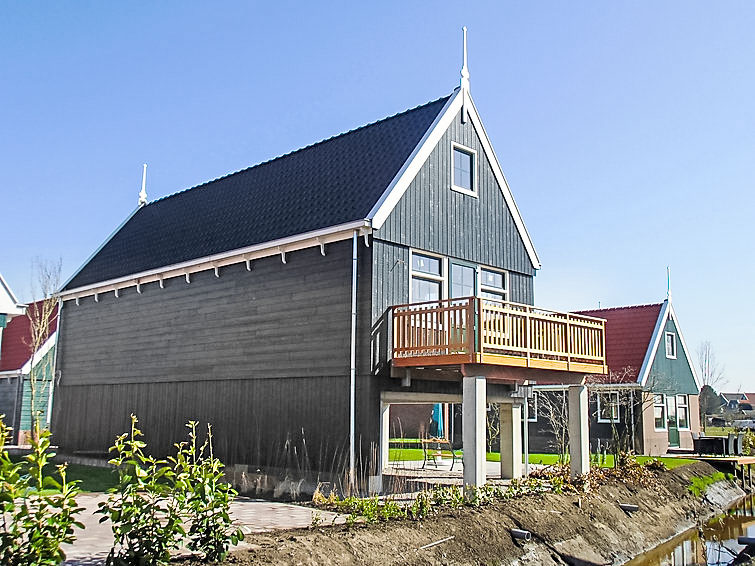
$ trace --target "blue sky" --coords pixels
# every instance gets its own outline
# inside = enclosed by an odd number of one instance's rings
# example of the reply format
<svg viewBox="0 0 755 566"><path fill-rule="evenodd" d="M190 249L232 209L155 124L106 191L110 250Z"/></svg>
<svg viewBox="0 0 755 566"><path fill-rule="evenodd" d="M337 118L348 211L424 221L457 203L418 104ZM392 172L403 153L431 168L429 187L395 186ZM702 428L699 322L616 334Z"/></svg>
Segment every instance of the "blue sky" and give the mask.
<svg viewBox="0 0 755 566"><path fill-rule="evenodd" d="M149 163L148 192L152 200L449 93L459 83L461 25L468 26L472 93L543 264L536 280L536 304L564 310L662 301L666 293L666 265L671 265L674 304L690 350L710 339L730 381L726 389L755 390L755 374L748 365L755 319L752 212L755 207L755 4L748 2L546 2L198 3L0 2L0 82L3 245L0 271L24 301L29 297L32 257L62 258L65 280L136 206L143 162Z"/></svg>

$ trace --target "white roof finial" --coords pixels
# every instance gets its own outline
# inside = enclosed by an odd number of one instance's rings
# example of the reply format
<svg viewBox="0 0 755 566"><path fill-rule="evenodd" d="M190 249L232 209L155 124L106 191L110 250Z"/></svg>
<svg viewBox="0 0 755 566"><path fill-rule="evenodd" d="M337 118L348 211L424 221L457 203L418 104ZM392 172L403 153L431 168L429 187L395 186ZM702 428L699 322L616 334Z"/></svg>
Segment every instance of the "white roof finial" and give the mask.
<svg viewBox="0 0 755 566"><path fill-rule="evenodd" d="M145 163L143 166L143 174L141 190L139 194L138 203L140 207L147 204L146 181L147 164Z"/></svg>
<svg viewBox="0 0 755 566"><path fill-rule="evenodd" d="M462 29L463 29L463 66L461 70L461 78L460 85L463 90L469 91L470 87L470 76L468 68L467 59L467 29L465 25Z"/></svg>
<svg viewBox="0 0 755 566"><path fill-rule="evenodd" d="M672 297L671 286L671 275L670 266L667 266L667 299L670 303Z"/></svg>

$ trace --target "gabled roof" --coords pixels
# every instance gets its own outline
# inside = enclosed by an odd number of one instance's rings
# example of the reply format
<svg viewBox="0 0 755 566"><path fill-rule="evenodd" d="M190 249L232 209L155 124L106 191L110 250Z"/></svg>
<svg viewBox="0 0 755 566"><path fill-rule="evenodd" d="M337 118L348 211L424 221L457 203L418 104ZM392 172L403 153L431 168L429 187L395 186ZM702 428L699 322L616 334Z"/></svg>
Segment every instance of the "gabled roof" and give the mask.
<svg viewBox="0 0 755 566"><path fill-rule="evenodd" d="M577 313L606 319L605 342L607 363L609 371L621 377L621 381L628 382L637 382L647 352L651 344L651 340L664 303L581 311ZM624 368L631 368L632 372L624 372Z"/></svg>
<svg viewBox="0 0 755 566"><path fill-rule="evenodd" d="M540 267L538 258L469 93L463 89L456 89L453 94L260 164L158 200L138 208L63 287L63 296L102 291L139 283L140 276L162 278L157 272L182 270L200 262L216 265L217 260L228 264L231 252L258 253L263 245L272 247L305 238L322 243L319 238L360 225L378 229L400 198L409 183L455 116L464 108L476 129L534 267Z"/></svg>
<svg viewBox="0 0 755 566"><path fill-rule="evenodd" d="M675 324L680 346L689 362L691 372L698 390L703 386L692 361L672 304L668 299L661 303L583 311L577 313L606 319L605 335L607 364L610 372L625 382L636 382L645 386L649 377L653 361L662 339L667 321L671 318Z"/></svg>
<svg viewBox="0 0 755 566"><path fill-rule="evenodd" d="M747 399L746 394L742 393L722 393L724 392L718 394L727 402L734 401L743 401Z"/></svg>
<svg viewBox="0 0 755 566"><path fill-rule="evenodd" d="M0 275L0 314L10 315L9 318L22 314L23 314L23 306L17 299L9 286L1 274Z"/></svg>
<svg viewBox="0 0 755 566"><path fill-rule="evenodd" d="M0 372L17 371L22 371L31 357L30 344L31 337L30 320L27 315L15 316L2 332L2 339L0 343ZM49 340L57 330L57 304L51 315Z"/></svg>

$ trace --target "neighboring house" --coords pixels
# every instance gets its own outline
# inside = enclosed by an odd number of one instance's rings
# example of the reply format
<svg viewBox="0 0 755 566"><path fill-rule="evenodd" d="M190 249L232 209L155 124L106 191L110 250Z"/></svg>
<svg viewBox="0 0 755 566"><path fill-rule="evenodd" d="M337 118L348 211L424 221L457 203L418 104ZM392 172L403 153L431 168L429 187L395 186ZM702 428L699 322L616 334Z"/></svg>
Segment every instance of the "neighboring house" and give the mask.
<svg viewBox="0 0 755 566"><path fill-rule="evenodd" d="M660 455L675 447L692 449L692 433L700 431L698 397L701 386L680 328L672 303L668 299L664 303L583 311L580 313L606 319L606 354L609 374L588 377L590 392L590 436L592 449L614 446L617 436L626 441L625 446L632 447L636 452L651 455ZM530 451L535 452L552 448L552 431L540 408L529 424ZM537 396L554 393L540 390Z"/></svg>
<svg viewBox="0 0 755 566"><path fill-rule="evenodd" d="M540 262L463 77L461 86L442 98L207 183L140 206L63 287L58 365L61 380L56 389L53 431L62 451L105 455L115 436L127 429L130 412L138 416L152 451L166 454L185 434L184 423L190 419L213 423L218 455L227 463L259 467L340 472L345 467L377 481L387 460L390 403L465 403L465 483L484 483L485 402L502 403L504 440L503 475L520 475L522 383L531 379L580 384L585 375L604 370L601 320L534 309L533 279ZM573 396L576 418L585 418L586 392L578 385ZM575 466L584 464L583 445L575 444ZM527 343L529 324L540 328ZM575 332L574 341L564 341L567 331Z"/></svg>
<svg viewBox="0 0 755 566"><path fill-rule="evenodd" d="M4 421L12 430L12 443L26 444L32 427L32 390L30 379L33 367L36 373L37 393L34 404L39 413L41 426L49 426L53 387L54 364L57 316L56 306L51 322L51 333L37 352L32 356L31 346L30 320L27 315L27 306L19 304L4 281L0 276L0 415L5 415ZM34 308L33 303L28 308Z"/></svg>
<svg viewBox="0 0 755 566"><path fill-rule="evenodd" d="M739 404L743 402L748 402L747 394L743 393L720 393L719 396L726 409L735 411L739 409Z"/></svg>

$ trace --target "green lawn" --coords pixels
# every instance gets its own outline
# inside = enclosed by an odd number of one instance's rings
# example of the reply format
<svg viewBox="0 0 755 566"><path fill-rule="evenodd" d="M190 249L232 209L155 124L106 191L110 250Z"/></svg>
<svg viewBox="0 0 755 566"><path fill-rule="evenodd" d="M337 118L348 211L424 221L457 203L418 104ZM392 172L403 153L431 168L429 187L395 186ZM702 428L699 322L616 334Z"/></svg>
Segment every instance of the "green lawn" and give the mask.
<svg viewBox="0 0 755 566"><path fill-rule="evenodd" d="M732 427L716 427L708 426L705 430L705 436L726 436L730 433L736 433L737 431Z"/></svg>
<svg viewBox="0 0 755 566"><path fill-rule="evenodd" d="M423 453L422 449L408 448L391 448L389 458L392 461L423 461ZM529 464L552 465L558 463L558 454L548 454L530 453L529 458ZM694 460L679 458L661 457L656 459L662 461L670 469L693 463ZM613 455L608 454L602 464L603 467L614 467ZM486 457L487 461L500 462L500 454L488 452ZM654 458L646 456L637 456L638 462L643 463ZM450 451L443 451L443 458L451 458ZM462 452L458 450L456 452L457 458L461 458Z"/></svg>
<svg viewBox="0 0 755 566"><path fill-rule="evenodd" d="M117 472L111 468L96 467L77 464L68 464L66 474L68 481L76 480L80 480L79 488L84 492L103 492L116 485L118 479ZM58 482L60 478L54 465L48 465L45 469L46 473L54 472L53 476ZM13 456L10 458L15 461L22 461L23 457Z"/></svg>

